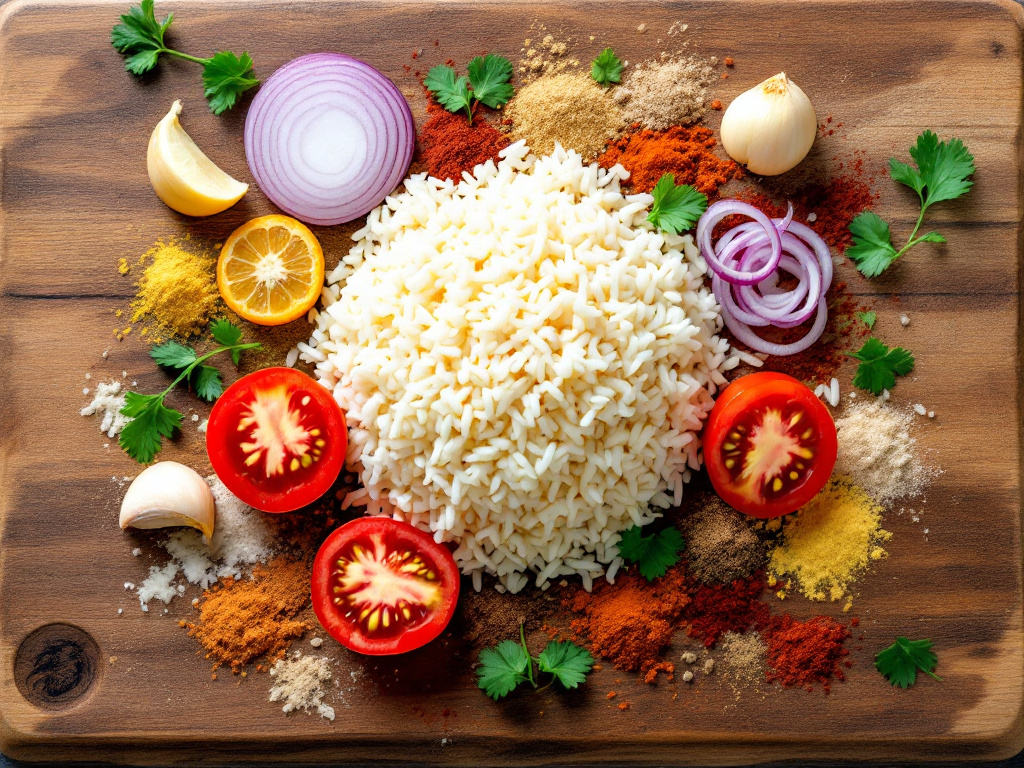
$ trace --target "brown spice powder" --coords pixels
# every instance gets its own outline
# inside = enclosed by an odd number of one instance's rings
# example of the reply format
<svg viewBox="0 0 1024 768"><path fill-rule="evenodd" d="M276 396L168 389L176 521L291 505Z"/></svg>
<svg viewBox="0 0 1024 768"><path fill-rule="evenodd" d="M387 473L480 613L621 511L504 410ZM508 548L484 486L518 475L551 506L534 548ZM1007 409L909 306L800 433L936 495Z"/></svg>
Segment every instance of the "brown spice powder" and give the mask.
<svg viewBox="0 0 1024 768"><path fill-rule="evenodd" d="M744 516L712 494L704 494L696 498L691 507L694 511L682 521L681 526L686 543L686 555L689 573L699 582L707 584L722 584L749 577L765 566L767 558L765 547Z"/></svg>
<svg viewBox="0 0 1024 768"><path fill-rule="evenodd" d="M309 600L310 570L304 562L278 556L265 565L257 565L253 570L251 579L235 580L228 578L205 592L197 623L181 622L206 650L206 658L212 660L215 668L228 664L236 675L246 665L262 659L257 669L264 672L272 661L283 658L292 641L311 629L311 624L293 619Z"/></svg>
<svg viewBox="0 0 1024 768"><path fill-rule="evenodd" d="M683 59L671 59L660 61L645 62L629 70L620 87L615 89L614 97L623 107L623 114L628 124L638 123L644 127L655 130L664 130L674 125L687 125L699 121L705 114L708 106L709 88L714 74L709 62L695 57Z"/></svg>

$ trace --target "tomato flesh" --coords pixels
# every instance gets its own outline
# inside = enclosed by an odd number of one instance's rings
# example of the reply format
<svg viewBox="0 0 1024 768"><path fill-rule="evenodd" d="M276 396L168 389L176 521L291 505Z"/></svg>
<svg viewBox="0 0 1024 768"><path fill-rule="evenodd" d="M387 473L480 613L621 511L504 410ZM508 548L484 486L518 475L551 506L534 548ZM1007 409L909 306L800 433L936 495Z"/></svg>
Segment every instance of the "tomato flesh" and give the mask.
<svg viewBox="0 0 1024 768"><path fill-rule="evenodd" d="M721 395L708 418L704 435L705 460L712 483L723 500L744 513L763 518L775 517L795 511L812 499L827 484L835 464L838 446L835 425L826 407L806 386L791 377L776 373L756 373L737 379Z"/></svg>
<svg viewBox="0 0 1024 768"><path fill-rule="evenodd" d="M337 478L343 465L347 446L347 436L343 412L326 389L305 374L289 368L268 368L248 375L231 385L221 396L212 410L208 427L207 448L215 472L229 490L250 506L269 512L286 512L310 504L325 493Z"/></svg>
<svg viewBox="0 0 1024 768"><path fill-rule="evenodd" d="M312 589L314 610L320 622L332 636L351 650L370 655L384 655L402 653L425 645L439 635L453 615L459 591L459 573L451 553L425 533L403 522L388 518L368 517L349 522L332 533L318 551L313 570Z"/></svg>

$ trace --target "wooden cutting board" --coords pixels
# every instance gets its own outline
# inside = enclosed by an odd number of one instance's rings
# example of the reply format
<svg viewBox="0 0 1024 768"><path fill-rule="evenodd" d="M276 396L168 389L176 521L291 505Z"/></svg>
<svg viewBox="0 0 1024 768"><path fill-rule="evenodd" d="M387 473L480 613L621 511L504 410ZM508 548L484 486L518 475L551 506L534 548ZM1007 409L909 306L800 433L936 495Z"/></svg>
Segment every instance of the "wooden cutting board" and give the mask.
<svg viewBox="0 0 1024 768"><path fill-rule="evenodd" d="M85 386L127 372L143 391L155 391L162 380L137 337L115 342L113 312L131 299L132 281L117 274L117 259L138 257L159 237L185 234L216 243L247 218L273 210L257 189L221 217L187 222L160 204L148 185L144 158L149 132L176 97L184 100L186 129L230 174L250 181L241 142L244 107L217 119L202 104L198 67L170 59L141 81L127 74L107 38L126 3L13 0L0 9L0 547L0 749L12 758L208 763L255 760L318 762L413 761L448 765L733 763L787 758L934 759L1005 757L1021 749L1024 672L1021 566L1020 323L1022 11L1012 2L865 1L573 2L175 2L160 0L157 11L175 11L174 38L188 52L247 49L261 78L302 52L338 49L370 62L396 81L422 122L425 104L415 73L450 58L463 65L474 54L496 51L517 60L525 37L537 37L541 26L565 39L584 65L607 44L631 62L681 48L737 61L717 90L723 101L783 69L809 92L822 119L830 115L842 128L819 140L809 162L826 166L858 149L876 176L880 211L903 237L917 216L914 198L884 178L884 161L907 148L924 127L963 138L977 159L976 187L965 199L935 207L928 215L950 244L917 248L899 267L868 284L846 266L840 274L879 313L878 334L914 350L919 365L895 390L901 403L923 403L937 415L919 430L919 446L944 472L929 490L921 524L891 513L889 556L861 580L854 608L864 633L847 678L828 695L771 687L765 695L736 697L719 677L649 687L606 667L578 694L541 693L494 704L477 690L458 636L406 657L375 663L333 649L342 686L332 697L338 719L283 714L268 700L266 675L211 680L209 666L175 620L192 612L186 599L143 615L122 582L141 582L158 553L152 535L123 535L115 521L122 490L110 478L136 474L134 464L79 414ZM29 659L56 641L83 660L69 703L42 709L19 694L16 652ZM890 688L871 667L872 654L898 634L934 639L944 683L925 680L906 692ZM163 453L205 470L200 436L189 430ZM331 262L343 253L353 226L318 230ZM839 609L794 599L785 607L802 615ZM615 681L632 708L623 712L604 696ZM685 33L667 34L676 22L689 25Z"/></svg>

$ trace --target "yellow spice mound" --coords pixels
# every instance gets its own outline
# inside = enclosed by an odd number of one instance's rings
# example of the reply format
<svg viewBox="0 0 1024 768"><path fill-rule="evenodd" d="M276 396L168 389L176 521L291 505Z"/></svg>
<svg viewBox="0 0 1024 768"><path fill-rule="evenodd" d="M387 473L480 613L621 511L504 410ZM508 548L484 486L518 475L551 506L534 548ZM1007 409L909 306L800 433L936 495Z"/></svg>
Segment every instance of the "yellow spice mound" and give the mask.
<svg viewBox="0 0 1024 768"><path fill-rule="evenodd" d="M146 266L138 285L137 295L131 304L133 324L142 321L162 333L182 339L205 332L210 320L220 309L220 298L215 276L216 256L211 253L196 252L183 246L180 241L172 240L167 243L159 242L139 260Z"/></svg>
<svg viewBox="0 0 1024 768"><path fill-rule="evenodd" d="M827 487L808 504L784 521L780 541L770 554L769 569L778 576L789 575L796 581L802 593L811 600L838 600L848 593L849 587L870 562L887 556L880 543L890 539L893 534L881 528L883 509L870 498L867 493L845 478L833 479ZM848 597L847 609L853 599Z"/></svg>

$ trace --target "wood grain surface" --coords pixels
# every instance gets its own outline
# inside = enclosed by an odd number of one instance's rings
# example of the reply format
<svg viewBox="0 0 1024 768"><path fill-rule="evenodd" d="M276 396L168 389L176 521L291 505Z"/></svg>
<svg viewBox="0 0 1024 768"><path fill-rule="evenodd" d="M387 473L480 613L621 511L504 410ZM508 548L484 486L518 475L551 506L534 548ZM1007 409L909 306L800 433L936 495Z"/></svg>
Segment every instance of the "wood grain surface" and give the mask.
<svg viewBox="0 0 1024 768"><path fill-rule="evenodd" d="M365 762L386 760L446 765L723 764L785 759L997 759L1021 750L1024 686L1021 561L1020 324L1022 11L1010 2L570 2L159 2L160 9L175 12L174 39L188 52L248 49L262 78L299 53L338 49L368 61L396 81L422 123L425 104L415 71L491 51L514 58L540 25L572 42L572 53L585 63L608 44L630 62L681 49L737 60L730 78L716 85L722 101L784 69L841 128L816 144L808 164L828 170L855 151L877 175L878 210L903 237L916 219L916 199L884 178L885 160L905 150L924 127L963 138L977 159L976 187L965 199L933 208L928 216L950 243L918 248L899 266L869 284L844 265L839 274L880 314L876 332L915 351L918 367L896 390L901 403L922 403L938 415L918 435L920 447L943 472L928 492L921 525L891 513L889 554L860 583L854 607L864 634L846 680L829 695L777 688L738 698L719 677L647 687L608 667L573 695L545 692L495 704L476 690L464 645L456 631L421 652L377 662L327 648L345 685L331 697L338 719L283 714L267 700L267 676L216 679L176 620L193 612L186 599L143 615L122 582L140 582L160 554L152 534L124 534L117 528L118 479L138 469L78 411L89 399L81 389L124 372L146 392L162 383L139 338L114 341L115 315L133 295L132 281L117 274L118 258L134 259L159 238L187 233L212 245L249 217L273 210L257 188L220 217L188 221L165 208L149 189L144 158L149 132L176 97L184 100L183 125L228 173L251 182L240 141L245 106L217 119L204 107L197 66L165 60L154 75L133 79L107 41L111 27L128 3L17 1L0 6L0 748L12 758L203 764L232 761ZM97 644L93 684L74 706L49 710L28 703L15 682L15 652L34 630L54 622L78 627ZM892 690L871 667L872 654L899 633L932 638L941 659L942 684L927 680L907 691ZM207 471L201 438L186 424L183 437L161 454ZM332 263L341 256L354 226L316 230ZM794 600L785 606L797 616L839 609ZM288 344L309 332L301 323L277 340ZM675 21L690 25L684 34L667 35ZM622 678L617 703L604 696Z"/></svg>

